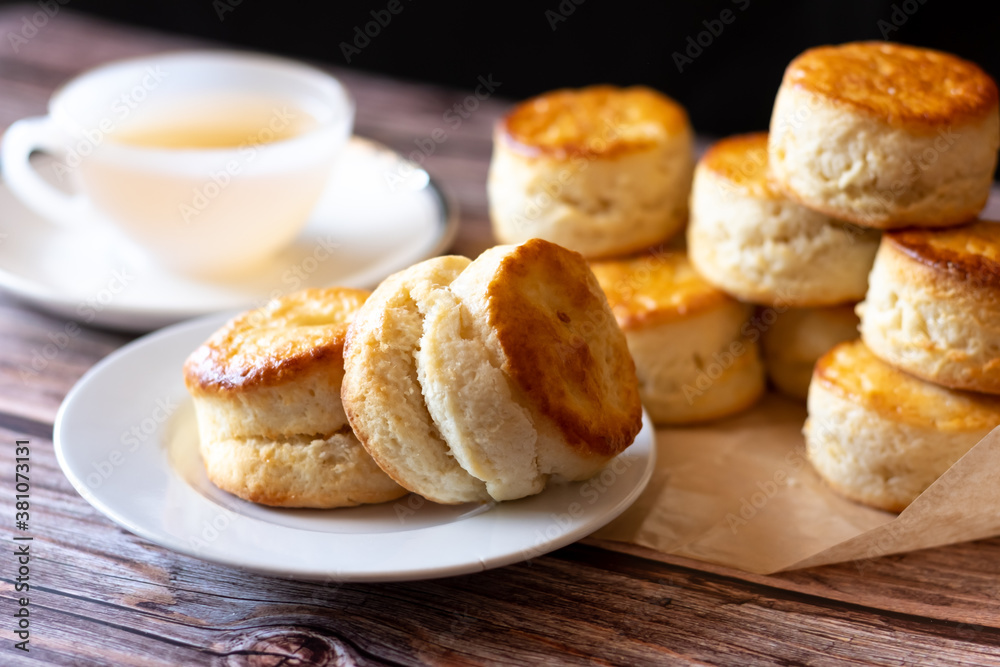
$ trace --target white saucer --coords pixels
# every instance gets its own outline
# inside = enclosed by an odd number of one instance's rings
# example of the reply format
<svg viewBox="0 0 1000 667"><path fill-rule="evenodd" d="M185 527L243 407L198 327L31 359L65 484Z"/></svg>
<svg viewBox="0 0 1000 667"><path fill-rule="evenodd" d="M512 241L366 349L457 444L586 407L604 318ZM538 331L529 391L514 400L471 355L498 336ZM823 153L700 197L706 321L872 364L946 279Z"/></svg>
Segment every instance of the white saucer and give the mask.
<svg viewBox="0 0 1000 667"><path fill-rule="evenodd" d="M198 453L193 406L182 383L181 366L187 355L224 321L214 315L150 334L116 351L89 371L69 393L58 412L54 429L55 450L60 466L78 492L98 510L131 532L167 548L205 560L277 576L330 581L378 581L411 580L465 574L529 559L580 539L614 519L636 499L649 480L654 466L653 428L644 414L643 427L633 444L591 481L551 486L537 496L491 505L441 506L412 495L384 504L332 510L287 510L254 505L219 491L206 478Z"/></svg>
<svg viewBox="0 0 1000 667"><path fill-rule="evenodd" d="M226 282L209 282L175 275L143 260L110 230L69 231L56 227L30 211L0 182L0 289L50 312L90 325L144 332L199 315L257 307L276 295L302 288L334 285L371 288L389 274L446 250L453 238L458 223L457 212L423 170L412 170L405 183L391 189L386 174L398 174L403 158L381 144L355 137L348 144L331 179L331 186L296 243L248 278Z"/></svg>

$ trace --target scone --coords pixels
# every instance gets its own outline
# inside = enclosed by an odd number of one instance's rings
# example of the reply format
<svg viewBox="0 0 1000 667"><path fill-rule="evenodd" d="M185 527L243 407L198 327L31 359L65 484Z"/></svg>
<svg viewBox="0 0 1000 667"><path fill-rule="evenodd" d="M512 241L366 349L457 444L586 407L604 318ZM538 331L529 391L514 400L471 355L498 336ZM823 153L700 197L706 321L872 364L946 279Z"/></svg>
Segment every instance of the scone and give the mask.
<svg viewBox="0 0 1000 667"><path fill-rule="evenodd" d="M540 492L547 481L588 479L632 442L641 425L641 407L634 367L624 339L589 268L581 255L537 238L519 246L497 246L473 261L460 257L440 257L422 262L383 281L361 309L349 329L342 396L352 428L379 465L402 486L440 504L514 499Z"/></svg>
<svg viewBox="0 0 1000 667"><path fill-rule="evenodd" d="M978 221L968 225L941 230L917 229L897 231L885 234L871 274L871 286L864 302L859 306L862 338L875 354L890 364L926 380L952 388L1000 394L1000 222Z"/></svg>
<svg viewBox="0 0 1000 667"><path fill-rule="evenodd" d="M838 345L820 359L816 366L808 396L808 417L804 431L808 458L822 478L834 489L852 500L893 512L901 511L1000 422L1000 398L986 395L954 391L920 380L893 368L879 359L859 340Z"/></svg>
<svg viewBox="0 0 1000 667"><path fill-rule="evenodd" d="M633 252L664 240L680 231L687 217L687 202L693 167L692 133L685 109L667 97L646 87L619 88L603 85L574 90L557 90L521 103L499 122L494 132L494 148L487 182L490 213L495 237L502 243L520 243L532 238L543 238L593 258Z"/></svg>
<svg viewBox="0 0 1000 667"><path fill-rule="evenodd" d="M591 266L625 335L636 366L642 401L653 421L662 425L691 423L727 416L749 407L761 396L765 388L764 373L756 340L759 335L748 322L753 306L741 303L706 282L691 266L684 252L659 250L617 260L592 261Z"/></svg>
<svg viewBox="0 0 1000 667"><path fill-rule="evenodd" d="M863 42L809 49L790 63L784 75L772 113L769 142L770 166L775 183L789 196L832 217L882 229L916 226L940 227L960 224L976 216L986 203L1000 145L997 84L980 67L949 54L887 42Z"/></svg>
<svg viewBox="0 0 1000 667"><path fill-rule="evenodd" d="M248 501L274 506L328 508L383 502L402 496L407 492L379 469L352 433L339 396L344 373L343 350L348 324L369 293L365 291L344 288L307 289L273 300L264 307L240 314L224 325L190 355L184 366L184 380L196 408L202 456L209 479L220 488Z"/></svg>
<svg viewBox="0 0 1000 667"><path fill-rule="evenodd" d="M355 432L366 448L392 478L428 499L442 504L490 500L483 481L471 477L459 464L444 441L425 404L417 373L416 355L423 335L423 318L419 305L429 293L446 287L471 263L466 257L446 256L425 261L385 279L376 289L349 329L345 357L345 380L341 395Z"/></svg>
<svg viewBox="0 0 1000 667"><path fill-rule="evenodd" d="M806 400L815 364L819 358L839 343L857 339L859 320L854 310L854 303L845 305L817 308L791 308L780 313L763 311L758 316L763 331L761 341L765 367L769 378L778 390L787 395L801 400Z"/></svg>
<svg viewBox="0 0 1000 667"><path fill-rule="evenodd" d="M714 144L705 154L696 167L690 205L690 221L687 232L688 250L692 263L710 283L743 300L768 305L822 306L861 300L865 295L868 275L878 246L879 232L843 223L792 201L770 186L767 177L767 133L755 133L727 138Z"/></svg>

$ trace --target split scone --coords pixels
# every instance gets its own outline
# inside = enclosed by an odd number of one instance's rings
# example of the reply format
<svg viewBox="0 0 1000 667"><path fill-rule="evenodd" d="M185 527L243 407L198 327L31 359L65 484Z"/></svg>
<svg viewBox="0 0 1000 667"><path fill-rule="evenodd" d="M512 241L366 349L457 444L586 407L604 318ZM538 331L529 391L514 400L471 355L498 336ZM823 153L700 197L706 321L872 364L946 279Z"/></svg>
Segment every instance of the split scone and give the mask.
<svg viewBox="0 0 1000 667"><path fill-rule="evenodd" d="M879 232L843 223L790 200L770 186L768 181L767 132L728 137L709 148L696 167L690 205L690 221L687 232L688 250L692 263L710 283L743 300L768 305L822 306L861 300L865 295L868 275L879 243Z"/></svg>
<svg viewBox="0 0 1000 667"><path fill-rule="evenodd" d="M519 243L532 238L543 238L593 258L627 253L661 242L680 231L687 217L687 202L693 167L693 135L685 110L670 98L646 87L618 88L604 85L547 93L519 104L498 123L494 133L494 148L487 183L491 219L496 238L503 243Z"/></svg>
<svg viewBox="0 0 1000 667"><path fill-rule="evenodd" d="M882 362L859 340L838 345L820 359L816 366L808 396L808 418L804 428L807 456L821 477L836 491L857 502L893 512L901 511L1000 422L1000 397L953 391L908 375Z"/></svg>
<svg viewBox="0 0 1000 667"><path fill-rule="evenodd" d="M939 227L960 224L976 216L986 204L1000 145L1000 119L997 86L988 74L974 64L946 53L885 42L863 42L809 49L788 64L772 113L769 142L770 165L775 182L786 194L809 207L839 219L881 229L915 226Z"/></svg>
<svg viewBox="0 0 1000 667"><path fill-rule="evenodd" d="M964 226L939 230L923 229L901 230L885 234L871 274L871 286L864 302L859 305L862 337L873 353L892 365L921 378L950 388L1000 394L1000 222L979 221Z"/></svg>
<svg viewBox="0 0 1000 667"><path fill-rule="evenodd" d="M859 319L854 310L854 303L845 305L817 308L792 308L779 313L762 309L758 316L763 331L761 341L765 367L769 378L778 390L789 396L806 400L816 361L837 344L859 338Z"/></svg>
<svg viewBox="0 0 1000 667"><path fill-rule="evenodd" d="M754 307L739 302L708 283L693 269L683 251L656 251L616 260L591 261L591 266L626 337L636 367L642 401L653 421L660 425L693 423L727 416L749 407L761 396L765 388L764 374L757 343L758 333L748 321Z"/></svg>
<svg viewBox="0 0 1000 667"><path fill-rule="evenodd" d="M537 238L519 246L497 246L473 261L456 255L430 259L385 279L362 307L348 331L342 397L352 427L377 464L402 486L435 502L446 503L516 499L540 492L548 481L587 479L632 443L641 426L641 409L634 366L624 339L587 264L579 254Z"/></svg>
<svg viewBox="0 0 1000 667"><path fill-rule="evenodd" d="M261 504L288 507L330 508L389 501L407 493L380 470L352 433L339 397L344 373L343 350L348 324L369 293L365 291L343 288L308 289L273 300L264 307L235 316L190 355L184 366L185 384L195 403L200 437L200 449L209 479L218 487L241 498Z"/></svg>

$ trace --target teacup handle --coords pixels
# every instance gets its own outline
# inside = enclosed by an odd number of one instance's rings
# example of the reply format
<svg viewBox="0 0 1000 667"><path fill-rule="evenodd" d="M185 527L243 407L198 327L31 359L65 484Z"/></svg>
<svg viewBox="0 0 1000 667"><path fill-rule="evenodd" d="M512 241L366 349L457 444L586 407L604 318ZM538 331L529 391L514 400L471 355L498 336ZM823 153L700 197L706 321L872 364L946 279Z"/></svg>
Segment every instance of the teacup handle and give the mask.
<svg viewBox="0 0 1000 667"><path fill-rule="evenodd" d="M20 120L11 125L5 133L0 146L0 158L4 180L8 187L26 206L39 215L60 226L70 228L80 225L87 215L88 207L83 195L68 195L46 182L30 164L29 158L32 153L38 150L57 154L61 147L56 141L57 131L50 117L34 117Z"/></svg>

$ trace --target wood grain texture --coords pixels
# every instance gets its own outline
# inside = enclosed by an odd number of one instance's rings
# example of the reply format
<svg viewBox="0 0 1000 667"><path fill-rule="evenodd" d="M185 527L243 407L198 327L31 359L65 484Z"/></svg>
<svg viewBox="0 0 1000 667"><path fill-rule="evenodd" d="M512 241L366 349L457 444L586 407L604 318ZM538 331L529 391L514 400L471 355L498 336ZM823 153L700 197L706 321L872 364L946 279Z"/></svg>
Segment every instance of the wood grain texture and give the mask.
<svg viewBox="0 0 1000 667"><path fill-rule="evenodd" d="M939 665L1000 664L1000 539L769 576L757 576L618 545L575 545L525 563L473 575L433 581L375 585L298 582L251 574L177 555L122 530L88 505L60 472L52 448L52 423L62 398L89 367L130 339L126 336L85 327L62 341L67 322L0 296L0 475L12 470L14 439L30 439L32 488L31 653L13 650L11 616L16 604L11 556L0 557L0 665L187 665L582 664L637 665L682 661L694 664ZM474 255L491 244L484 188L492 125L509 103L499 97L487 100L455 129L443 115L473 90L451 90L386 79L348 70L337 70L358 103L357 131L407 154L437 127L448 133L425 165L461 204L462 226L453 250ZM0 47L0 128L25 115L42 113L51 90L74 74L107 60L198 43L94 20L65 8L16 53ZM12 545L13 490L8 479L0 496L0 540ZM30 4L0 10L0 36L16 29L38 6ZM51 356L42 349L55 337L61 341Z"/></svg>

